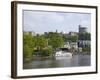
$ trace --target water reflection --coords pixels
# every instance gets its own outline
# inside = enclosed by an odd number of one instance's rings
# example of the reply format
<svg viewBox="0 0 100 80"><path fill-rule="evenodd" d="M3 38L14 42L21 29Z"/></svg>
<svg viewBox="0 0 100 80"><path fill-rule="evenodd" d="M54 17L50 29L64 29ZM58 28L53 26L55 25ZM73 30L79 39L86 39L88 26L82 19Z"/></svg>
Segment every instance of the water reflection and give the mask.
<svg viewBox="0 0 100 80"><path fill-rule="evenodd" d="M73 55L73 57L71 58L63 57L55 58L51 58L40 60L34 60L23 64L23 69L28 69L41 68L51 68L64 67L73 67L77 66L75 67L82 66L90 66L91 63L90 60L91 62L90 55L83 55L77 54L79 55Z"/></svg>

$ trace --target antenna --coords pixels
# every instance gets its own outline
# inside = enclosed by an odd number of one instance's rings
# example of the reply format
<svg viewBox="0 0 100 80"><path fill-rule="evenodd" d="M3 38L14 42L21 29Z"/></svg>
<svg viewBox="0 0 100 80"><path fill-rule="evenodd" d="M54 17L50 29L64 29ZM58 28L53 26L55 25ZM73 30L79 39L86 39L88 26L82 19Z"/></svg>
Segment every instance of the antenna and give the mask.
<svg viewBox="0 0 100 80"><path fill-rule="evenodd" d="M79 28L82 26L82 18L80 16Z"/></svg>

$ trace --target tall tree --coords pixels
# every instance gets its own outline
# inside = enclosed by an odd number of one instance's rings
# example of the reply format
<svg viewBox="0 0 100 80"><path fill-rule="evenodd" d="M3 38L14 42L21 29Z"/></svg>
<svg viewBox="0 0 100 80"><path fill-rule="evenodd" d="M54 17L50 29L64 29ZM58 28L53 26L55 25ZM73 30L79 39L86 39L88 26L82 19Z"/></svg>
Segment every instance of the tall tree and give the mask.
<svg viewBox="0 0 100 80"><path fill-rule="evenodd" d="M62 37L63 36L61 36L57 33L53 33L55 34L51 34L49 40L49 45L50 45L55 49L63 46L64 45L64 41Z"/></svg>
<svg viewBox="0 0 100 80"><path fill-rule="evenodd" d="M39 50L45 48L47 46L48 42L46 38L42 35L43 36L37 36L36 39L36 46Z"/></svg>
<svg viewBox="0 0 100 80"><path fill-rule="evenodd" d="M24 32L23 39L23 50L24 58L28 58L32 57L33 49L34 51L35 42L35 38L30 34L25 34Z"/></svg>

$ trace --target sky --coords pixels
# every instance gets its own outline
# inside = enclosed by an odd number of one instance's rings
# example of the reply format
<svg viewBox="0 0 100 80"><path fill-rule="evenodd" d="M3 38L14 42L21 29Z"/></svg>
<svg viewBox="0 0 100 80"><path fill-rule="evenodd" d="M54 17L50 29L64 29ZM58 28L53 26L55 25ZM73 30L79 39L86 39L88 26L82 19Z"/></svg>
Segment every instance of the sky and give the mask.
<svg viewBox="0 0 100 80"><path fill-rule="evenodd" d="M61 32L68 33L72 31L74 32L78 32L78 26L81 25L84 27L87 27L88 31L89 32L90 32L91 24L91 14L87 13L79 13L63 12L59 12L43 11L36 11L32 10L34 11L28 10L24 10L23 13L23 31L32 31L38 34L43 34L45 32L55 32L57 30L59 32Z"/></svg>

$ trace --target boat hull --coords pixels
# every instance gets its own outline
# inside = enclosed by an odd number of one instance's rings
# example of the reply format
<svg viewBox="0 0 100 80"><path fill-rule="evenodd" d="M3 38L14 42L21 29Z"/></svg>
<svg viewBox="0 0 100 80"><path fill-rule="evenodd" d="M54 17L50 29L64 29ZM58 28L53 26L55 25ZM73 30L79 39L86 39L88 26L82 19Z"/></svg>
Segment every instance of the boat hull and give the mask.
<svg viewBox="0 0 100 80"><path fill-rule="evenodd" d="M59 51L55 53L55 57L66 57L71 58L72 57L72 53L63 51Z"/></svg>

